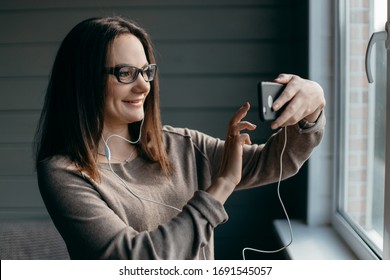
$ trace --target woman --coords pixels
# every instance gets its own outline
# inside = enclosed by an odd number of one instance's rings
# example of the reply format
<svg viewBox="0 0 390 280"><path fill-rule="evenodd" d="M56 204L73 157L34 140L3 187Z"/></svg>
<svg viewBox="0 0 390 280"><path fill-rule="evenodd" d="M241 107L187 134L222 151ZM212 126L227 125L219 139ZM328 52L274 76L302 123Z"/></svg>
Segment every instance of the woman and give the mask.
<svg viewBox="0 0 390 280"><path fill-rule="evenodd" d="M150 39L144 30L130 21L117 17L88 19L75 26L62 42L55 60L36 136L36 163L40 190L46 206L55 224L65 241L71 258L76 259L214 259L213 229L228 219L223 205L234 189L252 187L276 181L279 175L277 165L284 142L283 133L277 133L264 145L251 145L249 135L240 131L255 129L255 125L243 120L250 107L248 102L236 112L229 123L226 141L222 141L193 130L162 126L159 109L159 92L157 68ZM284 178L295 174L319 142L323 133L324 121L322 110L325 104L322 90L316 83L291 75L282 75L275 81L288 84L284 93L274 104L276 110L289 101L289 105L283 113L273 124L273 128L287 126L289 138L283 164Z"/></svg>

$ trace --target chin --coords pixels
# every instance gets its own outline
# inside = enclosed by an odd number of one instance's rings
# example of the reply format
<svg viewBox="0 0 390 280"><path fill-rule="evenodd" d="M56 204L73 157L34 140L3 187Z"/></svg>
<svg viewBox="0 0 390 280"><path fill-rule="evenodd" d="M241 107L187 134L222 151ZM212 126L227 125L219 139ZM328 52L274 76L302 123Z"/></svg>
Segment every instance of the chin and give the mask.
<svg viewBox="0 0 390 280"><path fill-rule="evenodd" d="M132 117L130 122L128 123L133 123L142 121L144 119L144 115L143 113L141 114L137 114L137 116Z"/></svg>

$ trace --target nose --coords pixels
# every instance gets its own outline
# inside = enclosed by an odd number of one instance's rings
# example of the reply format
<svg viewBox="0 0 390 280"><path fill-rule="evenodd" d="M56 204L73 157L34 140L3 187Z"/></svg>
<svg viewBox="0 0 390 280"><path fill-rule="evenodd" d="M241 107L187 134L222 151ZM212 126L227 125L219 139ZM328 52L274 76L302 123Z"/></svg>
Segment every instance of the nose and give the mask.
<svg viewBox="0 0 390 280"><path fill-rule="evenodd" d="M132 88L135 93L137 93L141 94L149 92L150 88L150 83L145 81L144 77L143 77L142 73L139 73L136 79L133 83L133 88Z"/></svg>

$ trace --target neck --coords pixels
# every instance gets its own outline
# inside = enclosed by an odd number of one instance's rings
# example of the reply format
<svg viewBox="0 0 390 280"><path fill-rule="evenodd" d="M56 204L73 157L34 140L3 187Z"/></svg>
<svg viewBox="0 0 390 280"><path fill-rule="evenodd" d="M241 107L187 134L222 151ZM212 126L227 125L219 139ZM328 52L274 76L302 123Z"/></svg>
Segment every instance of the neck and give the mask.
<svg viewBox="0 0 390 280"><path fill-rule="evenodd" d="M128 124L124 125L116 126L109 125L105 123L103 130L103 136L106 142L108 138L113 138L112 135L118 135L128 140L132 144L137 144L140 140L143 126L144 122L144 119L142 119L140 125L139 129L138 138L136 139L131 139L131 136L129 132L129 128Z"/></svg>
<svg viewBox="0 0 390 280"><path fill-rule="evenodd" d="M136 156L136 148L130 142L129 144L130 136L127 128L124 132L123 128L121 131L117 131L117 133L109 131L104 131L102 138L99 143L99 148L98 152L100 160L107 162L107 157L106 153L109 149L110 159L111 162L120 162L129 161Z"/></svg>
<svg viewBox="0 0 390 280"><path fill-rule="evenodd" d="M126 125L127 126L113 127L104 126L102 134L103 138L106 140L112 135L118 135L127 139L130 139L130 136L128 126ZM113 141L112 138L116 138L115 137L111 137L109 141Z"/></svg>
<svg viewBox="0 0 390 280"><path fill-rule="evenodd" d="M140 127L139 138L135 140L131 141L128 125L114 128L105 125L103 129L102 138L99 144L99 150L98 154L102 154L106 156L106 152L108 149L111 159L115 159L121 161L130 161L133 154L136 154L136 149L133 145L139 142L141 137L141 133L144 121L143 118ZM125 155L130 155L126 158L123 158Z"/></svg>

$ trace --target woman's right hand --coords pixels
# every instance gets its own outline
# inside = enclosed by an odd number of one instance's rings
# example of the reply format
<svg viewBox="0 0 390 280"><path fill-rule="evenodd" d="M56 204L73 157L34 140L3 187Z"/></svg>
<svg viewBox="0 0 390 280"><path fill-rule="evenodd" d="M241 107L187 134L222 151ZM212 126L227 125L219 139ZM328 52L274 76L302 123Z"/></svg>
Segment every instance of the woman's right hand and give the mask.
<svg viewBox="0 0 390 280"><path fill-rule="evenodd" d="M251 144L250 136L246 133L241 133L242 130L254 130L257 126L249 122L241 120L247 115L251 105L247 102L234 114L229 123L224 149L224 153L219 173L216 179L207 191L223 204L231 194L239 183L242 175L242 164L243 146L246 144Z"/></svg>

